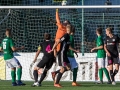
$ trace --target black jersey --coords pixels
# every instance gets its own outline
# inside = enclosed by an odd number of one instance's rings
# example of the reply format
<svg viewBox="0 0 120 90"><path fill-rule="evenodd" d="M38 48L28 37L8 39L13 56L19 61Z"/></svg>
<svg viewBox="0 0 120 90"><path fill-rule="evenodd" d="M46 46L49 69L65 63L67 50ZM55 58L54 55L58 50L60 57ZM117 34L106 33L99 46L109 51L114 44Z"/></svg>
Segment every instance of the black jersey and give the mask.
<svg viewBox="0 0 120 90"><path fill-rule="evenodd" d="M70 42L69 40L70 38L69 34L66 33L60 40L61 46L60 47L60 51L58 52L61 52L62 50L63 54L67 55L67 52L69 48Z"/></svg>
<svg viewBox="0 0 120 90"><path fill-rule="evenodd" d="M112 56L118 56L118 49L119 37L115 35L114 34L112 38L111 38L107 36L105 40L106 47L109 52Z"/></svg>
<svg viewBox="0 0 120 90"><path fill-rule="evenodd" d="M54 44L54 42L52 41L44 41L44 42L40 44L41 50L43 52L43 56L50 58L53 58L54 56L54 52L50 53L47 52L53 49L52 48Z"/></svg>

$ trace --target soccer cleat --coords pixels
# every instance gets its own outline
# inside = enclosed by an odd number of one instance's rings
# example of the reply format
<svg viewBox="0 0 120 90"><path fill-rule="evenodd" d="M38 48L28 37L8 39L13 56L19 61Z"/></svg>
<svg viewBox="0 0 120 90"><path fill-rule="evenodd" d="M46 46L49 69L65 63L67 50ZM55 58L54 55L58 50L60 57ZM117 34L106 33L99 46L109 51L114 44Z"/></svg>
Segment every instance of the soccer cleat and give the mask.
<svg viewBox="0 0 120 90"><path fill-rule="evenodd" d="M37 82L32 85L30 86L34 87L38 86L37 87L42 85Z"/></svg>
<svg viewBox="0 0 120 90"><path fill-rule="evenodd" d="M17 85L20 86L22 86L27 85L21 81L17 81Z"/></svg>
<svg viewBox="0 0 120 90"><path fill-rule="evenodd" d="M17 83L16 82L12 82L12 86L17 86Z"/></svg>
<svg viewBox="0 0 120 90"><path fill-rule="evenodd" d="M62 86L59 84L54 84L54 88L55 87L61 88Z"/></svg>
<svg viewBox="0 0 120 90"><path fill-rule="evenodd" d="M72 86L79 86L81 85L76 82L72 82Z"/></svg>
<svg viewBox="0 0 120 90"><path fill-rule="evenodd" d="M55 72L51 72L52 78L54 82L55 80L56 73Z"/></svg>
<svg viewBox="0 0 120 90"><path fill-rule="evenodd" d="M96 82L96 84L103 84L103 83L102 79L101 81Z"/></svg>
<svg viewBox="0 0 120 90"><path fill-rule="evenodd" d="M116 85L116 82L114 81L113 80L112 85Z"/></svg>
<svg viewBox="0 0 120 90"><path fill-rule="evenodd" d="M107 84L111 84L112 83L110 79L107 83Z"/></svg>

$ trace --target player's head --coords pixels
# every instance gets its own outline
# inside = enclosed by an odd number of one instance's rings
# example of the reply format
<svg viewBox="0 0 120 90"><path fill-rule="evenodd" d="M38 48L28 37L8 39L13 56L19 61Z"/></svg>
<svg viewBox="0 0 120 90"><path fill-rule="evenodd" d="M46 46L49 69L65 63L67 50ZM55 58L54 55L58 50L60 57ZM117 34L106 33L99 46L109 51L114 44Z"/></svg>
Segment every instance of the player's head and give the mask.
<svg viewBox="0 0 120 90"><path fill-rule="evenodd" d="M70 21L66 20L63 22L64 27L65 26L67 26L67 24L70 24Z"/></svg>
<svg viewBox="0 0 120 90"><path fill-rule="evenodd" d="M44 34L44 39L46 40L50 40L51 39L51 35L47 33Z"/></svg>
<svg viewBox="0 0 120 90"><path fill-rule="evenodd" d="M102 28L97 28L96 30L96 34L99 35L103 34L102 33Z"/></svg>
<svg viewBox="0 0 120 90"><path fill-rule="evenodd" d="M11 36L11 29L9 29L7 28L5 33L7 37Z"/></svg>
<svg viewBox="0 0 120 90"><path fill-rule="evenodd" d="M75 27L73 25L71 28L71 34L73 35L75 32Z"/></svg>
<svg viewBox="0 0 120 90"><path fill-rule="evenodd" d="M106 31L106 35L108 36L112 34L113 33L112 28L107 28Z"/></svg>
<svg viewBox="0 0 120 90"><path fill-rule="evenodd" d="M69 24L67 24L66 29L67 33L70 34L71 34L72 26Z"/></svg>

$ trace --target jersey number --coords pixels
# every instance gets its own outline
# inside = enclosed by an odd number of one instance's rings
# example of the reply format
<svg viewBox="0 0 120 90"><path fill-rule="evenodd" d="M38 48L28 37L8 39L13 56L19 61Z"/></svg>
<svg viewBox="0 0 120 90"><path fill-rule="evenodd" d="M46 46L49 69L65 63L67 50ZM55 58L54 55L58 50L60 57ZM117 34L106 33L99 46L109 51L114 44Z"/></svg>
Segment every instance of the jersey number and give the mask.
<svg viewBox="0 0 120 90"><path fill-rule="evenodd" d="M3 42L3 49L6 49L6 42Z"/></svg>

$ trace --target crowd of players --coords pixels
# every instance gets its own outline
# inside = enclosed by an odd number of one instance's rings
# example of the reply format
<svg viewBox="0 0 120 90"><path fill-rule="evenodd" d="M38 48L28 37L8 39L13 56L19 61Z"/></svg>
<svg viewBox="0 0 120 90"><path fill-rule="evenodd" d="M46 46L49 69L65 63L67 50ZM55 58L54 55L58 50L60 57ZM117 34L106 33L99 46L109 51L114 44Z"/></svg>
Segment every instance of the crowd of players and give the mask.
<svg viewBox="0 0 120 90"><path fill-rule="evenodd" d="M41 51L43 52L43 56L41 61L36 65L35 64L33 74L34 78L34 82L32 86L34 87L37 86L41 86L42 81L43 81L46 76L48 70L52 67L53 63L58 63L58 64L60 67L60 69L51 73L54 82L54 86L57 87L62 87L59 82L64 72L69 71L67 70L72 70L73 74L73 79L72 86L79 86L81 85L76 82L78 67L78 65L75 59L74 54L80 53L79 50L75 50L74 47L74 37L75 29L73 25L67 20L62 23L60 21L59 12L58 14L58 9L56 9L56 24L58 28L57 32L56 33L55 41L52 41L49 33L45 33L44 36L45 41L41 43L40 44L36 53L33 63L35 63ZM106 37L105 42L103 41L102 34L102 30L101 28L97 28L96 31L96 35L98 36L96 40L96 47L95 47L90 51L92 52L95 50L97 50L97 60L99 68L99 75L100 81L96 83L101 84L103 84L103 70L108 80L108 82L106 83L114 85L116 84L114 78L117 73L118 73L119 67L119 53L118 51L119 37L113 34L111 28L107 28L106 31ZM6 38L4 38L0 46L0 51L3 51L4 55L4 59L8 67L11 68L12 85L14 86L27 85L21 81L22 69L22 67L19 61L13 56L13 52L19 50L24 49L24 47L20 47L20 48L15 47L14 43L11 37L11 29L6 29ZM107 55L109 71L106 68L105 57L106 59L106 53ZM17 82L16 83L16 67L17 69L17 77L18 75ZM38 75L41 74L40 80L38 80ZM115 65L115 70L113 70L113 65Z"/></svg>

